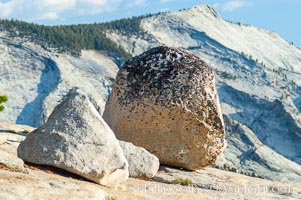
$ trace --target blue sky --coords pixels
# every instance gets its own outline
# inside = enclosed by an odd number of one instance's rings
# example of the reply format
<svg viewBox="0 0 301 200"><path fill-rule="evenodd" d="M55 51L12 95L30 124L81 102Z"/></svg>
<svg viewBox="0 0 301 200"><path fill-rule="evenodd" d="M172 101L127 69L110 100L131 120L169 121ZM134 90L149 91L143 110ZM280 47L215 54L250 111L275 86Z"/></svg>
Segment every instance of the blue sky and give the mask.
<svg viewBox="0 0 301 200"><path fill-rule="evenodd" d="M207 4L214 5L221 15L224 18L232 21L255 25L255 26L277 32L285 39L296 44L301 47L301 16L300 7L301 9L301 0L151 0L62 0L0 0L0 18L16 18L26 21L49 25L87 23L100 22L149 13L155 13L161 11L169 11L192 7L193 5Z"/></svg>

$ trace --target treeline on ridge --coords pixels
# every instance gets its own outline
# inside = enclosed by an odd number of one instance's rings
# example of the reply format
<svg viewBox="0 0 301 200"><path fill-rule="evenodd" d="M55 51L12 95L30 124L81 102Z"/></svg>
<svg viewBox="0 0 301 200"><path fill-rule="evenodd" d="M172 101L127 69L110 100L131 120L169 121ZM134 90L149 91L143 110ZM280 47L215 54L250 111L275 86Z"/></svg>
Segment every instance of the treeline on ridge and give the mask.
<svg viewBox="0 0 301 200"><path fill-rule="evenodd" d="M31 41L38 43L44 47L52 47L57 49L62 52L70 52L74 55L80 55L80 51L84 49L92 49L104 52L120 58L122 60L126 60L132 56L128 53L120 46L106 37L106 31L113 30L129 35L141 33L140 24L142 19L152 15L145 15L143 16L117 20L110 22L102 23L86 24L70 25L48 26L25 22L18 20L14 20L0 19L0 30L3 29L7 30L11 35L29 39Z"/></svg>

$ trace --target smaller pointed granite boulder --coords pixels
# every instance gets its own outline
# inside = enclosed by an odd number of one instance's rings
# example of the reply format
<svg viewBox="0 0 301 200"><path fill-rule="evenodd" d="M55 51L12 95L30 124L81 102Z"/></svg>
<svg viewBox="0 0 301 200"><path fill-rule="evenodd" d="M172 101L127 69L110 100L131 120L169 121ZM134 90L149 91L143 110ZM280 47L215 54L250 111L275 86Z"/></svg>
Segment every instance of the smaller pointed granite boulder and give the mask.
<svg viewBox="0 0 301 200"><path fill-rule="evenodd" d="M157 173L160 165L159 160L156 156L150 153L145 149L141 147L138 147L129 142L119 141L120 145L123 150L125 156L128 161L129 165L129 173L130 177L136 177L153 178Z"/></svg>
<svg viewBox="0 0 301 200"><path fill-rule="evenodd" d="M121 182L126 180L129 175L127 161L117 139L112 131L96 110L85 94L78 90L72 90L65 99L65 100L56 107L46 123L42 127L37 129L27 136L27 138L18 146L18 156L26 162L43 165L47 165L63 169L70 172L74 173L99 184L111 187L115 187Z"/></svg>

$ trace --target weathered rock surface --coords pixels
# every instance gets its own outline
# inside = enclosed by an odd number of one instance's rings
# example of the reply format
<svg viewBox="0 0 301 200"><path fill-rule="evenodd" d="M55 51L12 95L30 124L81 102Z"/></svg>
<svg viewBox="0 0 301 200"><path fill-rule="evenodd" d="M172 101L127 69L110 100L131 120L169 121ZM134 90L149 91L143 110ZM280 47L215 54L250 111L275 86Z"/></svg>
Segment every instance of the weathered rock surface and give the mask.
<svg viewBox="0 0 301 200"><path fill-rule="evenodd" d="M0 124L0 131L5 131L13 133L29 133L35 130L36 128L29 126L25 125L21 125L13 124L3 122L1 123Z"/></svg>
<svg viewBox="0 0 301 200"><path fill-rule="evenodd" d="M99 200L106 199L130 200L157 199L166 199L170 200L189 199L254 199L300 199L301 191L301 184L287 182L283 183L249 177L239 174L211 168L205 168L199 171L191 172L165 167L161 167L155 178L151 181L141 180L130 178L125 182L121 183L121 185L118 189L109 188L80 179L65 172L59 171L45 167L40 168L36 166L26 165L24 173L0 169L0 199L11 200L38 200L43 199L47 200L60 199L70 199L74 200L91 199ZM0 139L6 140L5 146L0 143L0 156L5 152L9 153L12 161L17 159L17 149L19 142L25 139L25 137L7 133L0 133ZM186 186L169 184L181 180L193 183L193 186ZM237 188L241 189L239 192Z"/></svg>
<svg viewBox="0 0 301 200"><path fill-rule="evenodd" d="M142 147L138 147L129 142L119 141L121 147L128 162L129 166L129 173L130 177L142 177L151 178L155 176L158 171L160 165L159 160L156 156L150 153Z"/></svg>
<svg viewBox="0 0 301 200"><path fill-rule="evenodd" d="M0 146L1 144L12 143L12 144L23 141L24 137L24 136L17 134L11 134L10 130L0 130L1 137L0 138Z"/></svg>
<svg viewBox="0 0 301 200"><path fill-rule="evenodd" d="M215 82L214 73L210 67L199 58L188 52L180 49L164 47L158 47L148 51L141 55L136 57L125 63L117 75L116 81L106 106L104 114L104 118L119 139L130 142L134 144L145 148L158 157L161 163L193 170L212 164L225 147L226 143L224 137L224 126L219 103L218 96L215 86Z"/></svg>
<svg viewBox="0 0 301 200"><path fill-rule="evenodd" d="M4 132L4 131L0 133L0 140L6 143L0 143L0 160L2 160L4 155L10 159L6 159L6 166L16 166L16 163L22 163L22 171L19 166L18 169L9 167L0 167L0 199L11 200L19 200L23 199L27 200L36 200L43 199L47 200L58 199L95 199L103 200L107 194L102 188L98 188L96 184L92 184L86 181L75 180L65 177L59 175L55 175L51 172L46 173L38 169L23 165L23 161L17 157L17 148L21 141L25 140L25 136L10 133L10 131ZM10 127L18 127L18 125L12 125L11 123Z"/></svg>
<svg viewBox="0 0 301 200"><path fill-rule="evenodd" d="M128 164L120 146L114 134L107 124L103 120L85 94L78 90L72 90L63 102L56 107L46 123L41 127L32 132L18 147L18 156L25 161L36 164L47 165L63 169L81 176L87 179L106 186L115 186L128 178Z"/></svg>
<svg viewBox="0 0 301 200"><path fill-rule="evenodd" d="M11 200L38 200L42 199L49 200L72 200L80 200L84 199L95 200L105 200L107 195L105 191L101 188L97 187L97 185L86 182L85 181L75 180L65 177L57 175L51 174L46 173L42 171L28 169L28 173L21 173L5 171L0 169L0 177L1 175L0 184L0 199Z"/></svg>
<svg viewBox="0 0 301 200"><path fill-rule="evenodd" d="M8 132L0 132L0 169L3 169L15 172L23 172L24 170L24 161L17 157L13 155L17 154L16 153L16 149L19 144L19 142L23 140L25 138L24 137L19 135L7 133Z"/></svg>
<svg viewBox="0 0 301 200"><path fill-rule="evenodd" d="M274 199L299 199L301 194L301 184L293 183L291 182L285 183L267 180L245 176L235 173L216 169L208 167L201 170L194 171L194 172L175 169L162 166L160 171L154 179L155 181L174 184L186 185L191 186L186 189L187 193L195 193L199 194L203 192L210 191L213 197L210 198L215 199ZM204 199L200 197L196 199Z"/></svg>

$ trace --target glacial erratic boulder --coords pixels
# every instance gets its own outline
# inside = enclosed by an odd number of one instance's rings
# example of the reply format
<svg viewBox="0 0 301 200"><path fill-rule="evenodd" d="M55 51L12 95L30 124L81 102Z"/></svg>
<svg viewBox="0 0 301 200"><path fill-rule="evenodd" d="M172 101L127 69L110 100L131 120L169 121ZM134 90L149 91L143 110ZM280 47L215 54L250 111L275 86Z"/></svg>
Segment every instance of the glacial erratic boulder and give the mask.
<svg viewBox="0 0 301 200"><path fill-rule="evenodd" d="M120 146L118 141L110 128L98 113L85 94L78 90L73 90L68 95L54 110L46 123L41 127L30 133L24 141L18 146L18 156L26 162L43 165L47 165L63 169L81 176L87 179L102 185L115 187L121 182L126 180L129 175L127 161Z"/></svg>
<svg viewBox="0 0 301 200"><path fill-rule="evenodd" d="M139 56L133 58L125 63L118 74L110 96L107 102L104 114L104 118L116 135L118 139L130 142L135 145L143 147L158 157L161 164L185 168L191 170L198 169L213 164L226 145L224 134L224 126L217 91L215 85L215 79L213 70L203 61L198 57L184 50L175 48L163 47L157 47L146 52Z"/></svg>
<svg viewBox="0 0 301 200"><path fill-rule="evenodd" d="M157 174L160 165L159 160L156 156L150 153L145 149L141 147L138 147L129 142L119 141L120 145L129 164L129 176L132 177L137 177L152 178Z"/></svg>

